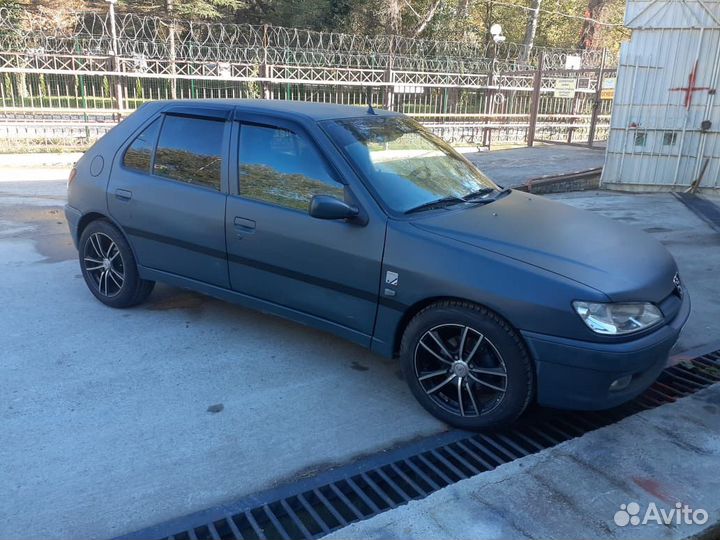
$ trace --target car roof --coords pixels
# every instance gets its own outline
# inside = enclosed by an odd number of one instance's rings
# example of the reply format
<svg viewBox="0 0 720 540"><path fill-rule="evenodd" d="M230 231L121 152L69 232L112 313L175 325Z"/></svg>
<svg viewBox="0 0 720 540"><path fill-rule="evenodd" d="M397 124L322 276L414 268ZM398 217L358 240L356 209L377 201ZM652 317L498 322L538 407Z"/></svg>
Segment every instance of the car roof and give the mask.
<svg viewBox="0 0 720 540"><path fill-rule="evenodd" d="M315 120L315 121L324 120L357 117L373 116L366 105L343 105L328 103L323 103L281 100L251 99L192 99L190 100L166 100L165 104L180 105L187 107L197 106L201 108L221 105L226 106L230 105L244 111L257 113L270 112L276 115ZM376 108L373 114L379 116L395 116L400 114Z"/></svg>

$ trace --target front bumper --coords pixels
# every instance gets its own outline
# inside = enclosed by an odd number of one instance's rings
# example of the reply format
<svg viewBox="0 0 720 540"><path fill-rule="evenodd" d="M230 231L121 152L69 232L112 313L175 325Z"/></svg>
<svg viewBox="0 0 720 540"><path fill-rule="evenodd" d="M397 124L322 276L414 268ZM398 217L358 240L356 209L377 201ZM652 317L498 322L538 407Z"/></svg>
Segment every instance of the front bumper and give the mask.
<svg viewBox="0 0 720 540"><path fill-rule="evenodd" d="M561 338L528 332L522 332L536 363L537 401L541 405L555 408L585 410L596 410L610 408L621 404L637 396L653 383L659 374L666 366L670 350L677 340L679 333L690 315L690 300L686 291L679 311L674 319L652 333L629 342L619 343L594 343ZM627 376L631 377L630 385L618 390L610 390L610 386L614 381Z"/></svg>
<svg viewBox="0 0 720 540"><path fill-rule="evenodd" d="M68 204L66 204L64 208L65 214L66 219L69 226L71 236L76 249L78 248L78 228L80 220L82 216L81 212Z"/></svg>

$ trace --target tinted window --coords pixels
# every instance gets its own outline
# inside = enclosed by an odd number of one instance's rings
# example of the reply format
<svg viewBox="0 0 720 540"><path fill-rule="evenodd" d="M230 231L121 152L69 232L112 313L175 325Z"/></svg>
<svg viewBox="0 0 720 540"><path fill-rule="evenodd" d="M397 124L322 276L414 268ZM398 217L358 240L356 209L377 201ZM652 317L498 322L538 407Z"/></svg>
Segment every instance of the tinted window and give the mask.
<svg viewBox="0 0 720 540"><path fill-rule="evenodd" d="M154 173L161 176L217 190L221 190L222 141L225 122L202 119L167 115L163 123L155 156Z"/></svg>
<svg viewBox="0 0 720 540"><path fill-rule="evenodd" d="M151 159L160 124L159 118L154 121L137 136L125 153L123 160L123 165L128 168L142 172L149 173L150 169Z"/></svg>
<svg viewBox="0 0 720 540"><path fill-rule="evenodd" d="M245 197L307 212L309 203L314 195L329 195L344 199L343 185L334 180L328 171L321 156L307 139L285 129L243 125L241 128L239 158L240 162L240 194Z"/></svg>

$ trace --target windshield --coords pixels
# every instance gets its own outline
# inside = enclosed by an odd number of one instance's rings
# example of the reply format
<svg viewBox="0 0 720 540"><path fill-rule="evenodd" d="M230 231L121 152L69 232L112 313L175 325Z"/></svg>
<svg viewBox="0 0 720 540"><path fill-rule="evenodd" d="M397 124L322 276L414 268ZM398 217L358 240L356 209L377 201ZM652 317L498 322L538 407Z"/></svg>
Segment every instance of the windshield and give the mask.
<svg viewBox="0 0 720 540"><path fill-rule="evenodd" d="M431 134L416 122L406 117L392 116L367 117L343 119L323 122L324 128L350 159L366 177L376 192L391 209L400 213L423 207L432 207L433 202L462 203L464 198L472 194L489 195L499 189L496 185L445 142Z"/></svg>

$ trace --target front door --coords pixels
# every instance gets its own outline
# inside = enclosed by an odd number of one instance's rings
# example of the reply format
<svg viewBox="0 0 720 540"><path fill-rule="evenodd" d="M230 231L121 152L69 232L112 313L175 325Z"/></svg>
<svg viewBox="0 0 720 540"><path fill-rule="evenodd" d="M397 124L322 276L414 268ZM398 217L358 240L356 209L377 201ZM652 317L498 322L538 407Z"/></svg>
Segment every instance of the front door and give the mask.
<svg viewBox="0 0 720 540"><path fill-rule="evenodd" d="M238 123L239 135L234 138L237 154L236 174L231 181L238 182L235 193L228 197L226 224L229 269L231 286L236 291L330 323L335 331L359 342L369 344L376 314L381 262L385 232L385 219L374 215L365 224L315 219L308 214L308 205L313 195L328 195L351 202L356 202L352 193L353 186L344 184L336 168L319 149L314 139L300 126L278 120L265 123Z"/></svg>
<svg viewBox="0 0 720 540"><path fill-rule="evenodd" d="M159 116L140 132L127 148L118 153L108 189L108 205L110 214L121 226L130 241L139 264L144 267L178 275L221 287L229 287L225 241L225 213L227 173L223 158L229 140L230 122L225 120L231 110L194 108L190 111L177 107Z"/></svg>

